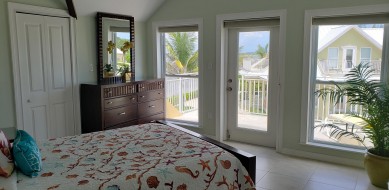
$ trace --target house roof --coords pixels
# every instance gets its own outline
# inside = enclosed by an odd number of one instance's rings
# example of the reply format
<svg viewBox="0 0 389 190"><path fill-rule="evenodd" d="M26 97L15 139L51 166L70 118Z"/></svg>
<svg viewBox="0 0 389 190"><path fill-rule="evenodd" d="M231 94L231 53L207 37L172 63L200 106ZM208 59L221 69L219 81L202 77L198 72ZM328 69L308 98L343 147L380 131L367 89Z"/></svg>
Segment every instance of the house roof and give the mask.
<svg viewBox="0 0 389 190"><path fill-rule="evenodd" d="M318 51L320 52L339 38L352 29L354 29L372 43L379 48L382 49L383 39L383 28L360 28L356 26L352 25L353 26L340 26L332 25L330 26L321 26L319 30L319 36Z"/></svg>

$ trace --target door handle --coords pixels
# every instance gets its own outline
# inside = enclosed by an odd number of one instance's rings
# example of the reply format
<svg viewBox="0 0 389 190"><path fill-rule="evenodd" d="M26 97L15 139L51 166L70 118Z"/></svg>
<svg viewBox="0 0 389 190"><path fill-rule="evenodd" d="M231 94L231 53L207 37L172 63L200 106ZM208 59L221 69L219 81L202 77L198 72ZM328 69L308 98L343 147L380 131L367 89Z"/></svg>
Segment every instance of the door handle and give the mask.
<svg viewBox="0 0 389 190"><path fill-rule="evenodd" d="M118 115L125 115L127 113L125 112L121 112L123 113L119 113Z"/></svg>
<svg viewBox="0 0 389 190"><path fill-rule="evenodd" d="M152 108L156 108L155 107L154 105L152 105L148 107Z"/></svg>
<svg viewBox="0 0 389 190"><path fill-rule="evenodd" d="M228 91L232 91L233 90L232 87L228 87L227 90Z"/></svg>
<svg viewBox="0 0 389 190"><path fill-rule="evenodd" d="M111 102L107 102L107 104L112 104L114 102L109 101Z"/></svg>

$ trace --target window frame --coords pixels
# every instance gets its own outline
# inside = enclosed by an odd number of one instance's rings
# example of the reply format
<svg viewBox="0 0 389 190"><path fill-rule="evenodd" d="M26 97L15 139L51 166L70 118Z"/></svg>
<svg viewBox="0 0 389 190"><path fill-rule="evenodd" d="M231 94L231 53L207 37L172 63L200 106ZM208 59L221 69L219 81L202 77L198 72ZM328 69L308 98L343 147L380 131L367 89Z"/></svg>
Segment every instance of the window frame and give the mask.
<svg viewBox="0 0 389 190"><path fill-rule="evenodd" d="M312 50L318 46L317 42L318 36L318 26L313 25L312 22L314 18L351 16L362 15L360 16L381 13L389 13L389 4L385 4L381 5L359 6L353 7L333 8L327 9L305 10L304 31L303 71L301 108L301 121L300 144L332 149L343 150L347 150L353 152L361 152L361 148L355 146L351 146L313 140L313 129L311 125L314 121L314 114L313 112L315 104L314 92L316 84L316 72L317 65L315 64L318 53ZM389 24L385 24L384 29L384 39L382 51L381 81L388 82L388 67L389 54L386 50L389 44Z"/></svg>
<svg viewBox="0 0 389 190"><path fill-rule="evenodd" d="M196 78L198 78L199 91L198 108L198 122L193 122L180 120L168 119L170 121L182 126L191 127L195 127L202 128L204 115L203 110L204 86L203 81L204 77L203 52L203 19L200 18L196 19L172 20L152 22L152 36L154 72L154 78L163 78L166 76L177 76L175 75L166 75L164 62L162 54L164 52L164 48L161 48L164 44L163 40L159 31L159 28L168 27L193 26L198 26L198 65L199 69ZM188 77L193 77L193 75L182 75ZM165 107L165 115L166 113L166 105Z"/></svg>

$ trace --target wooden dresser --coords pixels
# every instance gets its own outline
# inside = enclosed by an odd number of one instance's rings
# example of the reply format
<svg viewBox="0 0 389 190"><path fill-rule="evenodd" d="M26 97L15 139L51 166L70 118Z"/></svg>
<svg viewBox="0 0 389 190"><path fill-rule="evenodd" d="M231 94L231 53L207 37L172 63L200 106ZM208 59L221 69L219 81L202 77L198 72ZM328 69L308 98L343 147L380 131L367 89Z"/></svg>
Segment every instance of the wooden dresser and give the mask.
<svg viewBox="0 0 389 190"><path fill-rule="evenodd" d="M117 128L123 127L131 125L147 123L156 120L164 119L165 115L164 92L164 79L158 79L156 80L152 80L129 82L125 83L104 85L88 84L81 84L81 109L82 133L86 133Z"/></svg>

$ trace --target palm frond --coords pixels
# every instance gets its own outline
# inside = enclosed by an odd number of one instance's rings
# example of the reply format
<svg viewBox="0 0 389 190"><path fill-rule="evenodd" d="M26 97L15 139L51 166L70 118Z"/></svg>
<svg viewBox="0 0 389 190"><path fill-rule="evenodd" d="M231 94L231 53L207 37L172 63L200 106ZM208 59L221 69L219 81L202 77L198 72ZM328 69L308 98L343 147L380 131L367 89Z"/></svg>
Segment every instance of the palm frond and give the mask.
<svg viewBox="0 0 389 190"><path fill-rule="evenodd" d="M325 99L329 98L331 102L337 104L343 100L343 97L347 97L347 104L355 106L357 105L362 107L362 113L354 112L350 112L350 116L359 118L365 121L367 125L363 127L364 137L362 138L355 134L356 133L349 132L332 124L323 124L316 127L329 128L331 131L331 136L337 138L344 136L350 136L365 145L363 142L366 138L370 139L374 147L374 152L382 156L389 156L389 87L388 85L377 80L372 79L374 76L374 70L370 68L369 63L362 63L351 69L349 73L345 75L346 81L342 83L338 83L331 81L332 86L315 91L315 95L320 98Z"/></svg>
<svg viewBox="0 0 389 190"><path fill-rule="evenodd" d="M353 132L350 132L337 126L338 125L330 124L322 124L320 125L316 125L315 128L320 128L320 130L324 130L325 129L330 130L330 132L329 136L334 138L339 139L343 137L349 137L356 140L366 147L364 142L366 138L365 137L361 137Z"/></svg>

